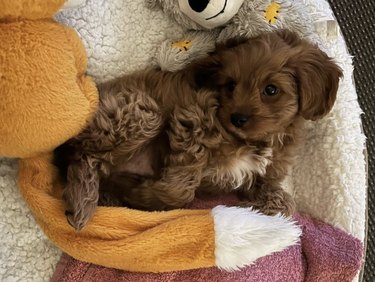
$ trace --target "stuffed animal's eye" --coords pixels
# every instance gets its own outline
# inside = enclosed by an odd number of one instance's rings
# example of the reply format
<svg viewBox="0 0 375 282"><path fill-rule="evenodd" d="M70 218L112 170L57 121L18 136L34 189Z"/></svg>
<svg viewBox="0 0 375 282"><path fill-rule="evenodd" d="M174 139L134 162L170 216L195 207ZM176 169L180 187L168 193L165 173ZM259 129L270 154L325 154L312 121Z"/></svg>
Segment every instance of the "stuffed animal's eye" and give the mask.
<svg viewBox="0 0 375 282"><path fill-rule="evenodd" d="M235 90L236 86L236 82L233 80L231 80L225 84L225 89L229 92L233 92Z"/></svg>
<svg viewBox="0 0 375 282"><path fill-rule="evenodd" d="M279 94L279 90L275 85L269 84L271 85L267 85L264 90L263 93L266 96L277 96L275 95Z"/></svg>

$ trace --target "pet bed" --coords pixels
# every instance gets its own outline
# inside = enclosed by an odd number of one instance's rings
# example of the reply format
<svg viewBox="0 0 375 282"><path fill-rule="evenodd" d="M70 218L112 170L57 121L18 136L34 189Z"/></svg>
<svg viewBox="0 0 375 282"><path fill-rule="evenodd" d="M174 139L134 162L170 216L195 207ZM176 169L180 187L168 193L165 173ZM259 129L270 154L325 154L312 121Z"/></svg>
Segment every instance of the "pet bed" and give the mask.
<svg viewBox="0 0 375 282"><path fill-rule="evenodd" d="M365 237L366 179L364 151L364 137L361 130L360 111L352 78L352 62L342 37L328 36L324 24L316 31L323 39L325 46L343 68L345 76L340 88L337 102L333 111L326 119L310 125L307 129L307 142L300 154L292 180L287 189L294 191L299 210L343 229L363 241ZM163 39L182 34L182 30L160 12L147 10L143 5L143 1L122 1L88 0L82 7L66 11L58 16L58 20L75 28L85 43L89 59L89 73L99 82L106 80L145 66ZM52 274L60 253L43 235L22 200L16 186L17 166L15 160L1 159L0 174L0 232L3 242L0 254L0 275L3 281L27 280L38 281L47 281ZM328 4L324 1L306 1L310 12L320 15L330 16Z"/></svg>

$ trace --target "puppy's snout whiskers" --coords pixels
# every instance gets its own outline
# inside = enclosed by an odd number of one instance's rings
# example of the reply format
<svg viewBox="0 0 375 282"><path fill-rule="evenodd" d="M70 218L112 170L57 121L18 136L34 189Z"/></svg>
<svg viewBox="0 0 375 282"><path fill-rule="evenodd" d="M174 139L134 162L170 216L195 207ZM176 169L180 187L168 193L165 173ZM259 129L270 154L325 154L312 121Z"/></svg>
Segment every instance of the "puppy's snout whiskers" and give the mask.
<svg viewBox="0 0 375 282"><path fill-rule="evenodd" d="M238 113L233 113L230 118L231 122L234 126L238 128L242 128L247 122L249 120L249 116L244 114Z"/></svg>

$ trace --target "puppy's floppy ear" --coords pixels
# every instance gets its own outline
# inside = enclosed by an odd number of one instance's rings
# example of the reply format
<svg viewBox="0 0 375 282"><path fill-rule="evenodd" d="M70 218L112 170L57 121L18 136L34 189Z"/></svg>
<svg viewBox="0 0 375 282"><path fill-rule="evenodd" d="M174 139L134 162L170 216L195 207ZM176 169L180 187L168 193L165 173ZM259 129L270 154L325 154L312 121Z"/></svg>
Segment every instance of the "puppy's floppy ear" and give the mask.
<svg viewBox="0 0 375 282"><path fill-rule="evenodd" d="M290 58L296 79L298 88L299 100L299 112L302 117L309 120L315 120L327 115L332 108L336 99L340 78L343 74L341 68L336 65L336 63L317 47L303 40L295 48L296 53L291 54Z"/></svg>
<svg viewBox="0 0 375 282"><path fill-rule="evenodd" d="M219 57L218 53L211 53L208 57L198 60L192 63L187 69L187 73L188 79L190 83L193 87L195 89L207 88L208 89L217 89L217 81L219 76L219 72L222 66Z"/></svg>

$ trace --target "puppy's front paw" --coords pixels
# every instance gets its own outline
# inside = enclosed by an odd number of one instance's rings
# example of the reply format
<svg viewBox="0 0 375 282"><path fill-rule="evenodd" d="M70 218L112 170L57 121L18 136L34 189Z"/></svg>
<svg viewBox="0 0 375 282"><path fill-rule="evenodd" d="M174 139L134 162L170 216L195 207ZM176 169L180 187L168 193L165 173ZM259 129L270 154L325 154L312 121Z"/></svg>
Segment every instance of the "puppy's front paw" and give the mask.
<svg viewBox="0 0 375 282"><path fill-rule="evenodd" d="M68 223L77 231L79 231L86 226L86 225L92 217L97 207L98 197L94 196L93 200L86 197L81 197L77 198L73 197L65 192L63 198L65 206L65 214L67 218Z"/></svg>
<svg viewBox="0 0 375 282"><path fill-rule="evenodd" d="M240 202L239 206L252 207L267 215L275 215L280 213L287 217L288 217L294 214L296 208L296 204L291 195L284 191L280 189L275 191L267 191L263 192L255 197L257 198L253 200Z"/></svg>
<svg viewBox="0 0 375 282"><path fill-rule="evenodd" d="M67 208L65 211L65 214L67 218L68 222L76 231L80 231L89 221L92 217L97 205L92 203L85 205L82 209L78 210L70 209Z"/></svg>

